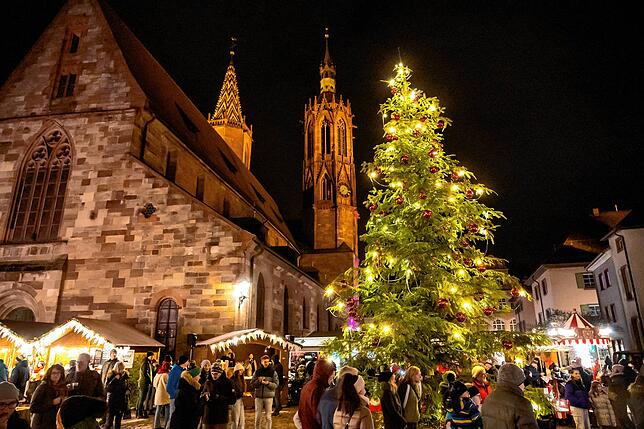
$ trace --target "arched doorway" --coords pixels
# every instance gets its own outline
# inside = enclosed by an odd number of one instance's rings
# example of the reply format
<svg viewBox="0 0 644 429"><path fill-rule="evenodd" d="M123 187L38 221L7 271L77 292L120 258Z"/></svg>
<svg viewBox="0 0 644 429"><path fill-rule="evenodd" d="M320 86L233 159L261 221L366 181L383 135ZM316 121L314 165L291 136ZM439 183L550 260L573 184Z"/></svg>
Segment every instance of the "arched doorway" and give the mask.
<svg viewBox="0 0 644 429"><path fill-rule="evenodd" d="M35 316L32 310L28 308L24 307L19 307L12 310L7 314L6 318L7 320L31 322L35 321Z"/></svg>

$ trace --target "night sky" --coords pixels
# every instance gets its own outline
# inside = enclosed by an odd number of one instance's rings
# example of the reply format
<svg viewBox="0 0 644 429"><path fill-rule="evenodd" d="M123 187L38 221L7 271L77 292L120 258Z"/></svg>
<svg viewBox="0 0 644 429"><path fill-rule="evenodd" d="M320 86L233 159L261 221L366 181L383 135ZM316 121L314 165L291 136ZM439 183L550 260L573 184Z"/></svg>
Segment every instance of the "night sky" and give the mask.
<svg viewBox="0 0 644 429"><path fill-rule="evenodd" d="M239 41L235 60L244 115L253 127L255 139L251 169L275 198L286 218L297 218L301 213L300 181L303 146L302 124L304 103L319 92L318 66L322 55L324 26L331 27L331 53L337 68L337 91L351 101L356 124L354 148L357 166L372 156L372 147L383 139L378 107L390 93L383 81L392 76L399 49L404 62L412 68L414 85L431 96L438 96L455 125L446 132L445 147L500 195L484 202L503 211L509 219L501 223L493 253L509 260L512 274L528 275L581 217L588 216L593 207L642 209L642 67L642 15L622 2L543 1L420 1L416 2L314 1L269 2L265 1L205 1L111 0L112 6L204 114L213 111L228 61L228 38L235 35ZM64 2L60 0L24 1L3 4L1 82L5 80ZM371 184L362 174L358 181L358 199L362 202ZM363 225L368 212L361 206Z"/></svg>

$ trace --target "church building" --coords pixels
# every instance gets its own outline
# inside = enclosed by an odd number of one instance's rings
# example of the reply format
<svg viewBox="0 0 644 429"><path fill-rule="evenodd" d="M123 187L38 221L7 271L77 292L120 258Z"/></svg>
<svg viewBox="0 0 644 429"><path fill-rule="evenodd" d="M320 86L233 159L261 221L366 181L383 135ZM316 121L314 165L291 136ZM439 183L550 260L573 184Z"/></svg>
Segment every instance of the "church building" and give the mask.
<svg viewBox="0 0 644 429"><path fill-rule="evenodd" d="M170 352L186 350L188 332L203 338L255 326L273 334L302 336L336 327L324 295L324 285L353 265L357 247L351 105L335 95L335 70L327 46L321 68L321 92L305 109L305 153L303 183L311 244L297 243L275 201L250 170L253 133L242 113L232 52L215 111L205 117L114 12L103 0L69 0L0 89L0 319L61 322L75 316L123 322L161 341Z"/></svg>

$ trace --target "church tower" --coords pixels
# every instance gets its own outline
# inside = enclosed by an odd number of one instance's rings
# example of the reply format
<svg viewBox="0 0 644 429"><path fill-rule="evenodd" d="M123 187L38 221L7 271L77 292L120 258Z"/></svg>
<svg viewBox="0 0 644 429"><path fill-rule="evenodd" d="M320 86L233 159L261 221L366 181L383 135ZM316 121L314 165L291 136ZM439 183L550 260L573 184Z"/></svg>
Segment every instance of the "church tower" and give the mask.
<svg viewBox="0 0 644 429"><path fill-rule="evenodd" d="M307 235L312 250L302 257L301 265L308 265L318 270L323 284L330 282L339 274L352 266L357 250L357 226L355 165L353 155L353 117L349 101L336 94L336 69L329 52L329 34L327 28L324 37L325 47L324 56L319 69L320 75L320 94L306 104L304 110L304 147L303 180L305 223Z"/></svg>
<svg viewBox="0 0 644 429"><path fill-rule="evenodd" d="M230 50L230 61L227 70L225 74L223 83L214 113L208 115L208 121L215 130L224 140L248 169L250 169L252 142L252 127L248 126L242 113L236 74L233 62L234 52L234 43Z"/></svg>

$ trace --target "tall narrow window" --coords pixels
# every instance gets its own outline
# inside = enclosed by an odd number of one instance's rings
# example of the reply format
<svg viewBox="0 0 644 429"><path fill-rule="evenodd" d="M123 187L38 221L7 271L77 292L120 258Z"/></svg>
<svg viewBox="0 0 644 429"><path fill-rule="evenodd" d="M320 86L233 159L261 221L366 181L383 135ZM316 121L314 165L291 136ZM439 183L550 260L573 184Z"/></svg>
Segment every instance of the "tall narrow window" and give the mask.
<svg viewBox="0 0 644 429"><path fill-rule="evenodd" d="M66 188L69 177L72 162L71 145L67 136L59 128L39 136L25 157L15 194L15 198L8 229L7 241L16 242L39 241L48 241L57 239L63 213Z"/></svg>
<svg viewBox="0 0 644 429"><path fill-rule="evenodd" d="M331 179L327 176L326 175L323 179L322 186L322 200L326 200L331 201L333 196L333 185Z"/></svg>
<svg viewBox="0 0 644 429"><path fill-rule="evenodd" d="M329 122L324 118L321 124L321 149L323 156L330 155L331 153L331 133L330 126Z"/></svg>
<svg viewBox="0 0 644 429"><path fill-rule="evenodd" d="M309 329L309 322L310 316L306 298L303 298L302 305L302 326L304 330Z"/></svg>
<svg viewBox="0 0 644 429"><path fill-rule="evenodd" d="M310 160L314 158L314 130L313 121L311 121L308 125L307 133L306 137L307 141L307 156Z"/></svg>
<svg viewBox="0 0 644 429"><path fill-rule="evenodd" d="M622 281L626 298L629 301L634 299L633 291L632 290L629 275L628 267L624 264L620 269L620 274Z"/></svg>
<svg viewBox="0 0 644 429"><path fill-rule="evenodd" d="M518 325L517 320L516 318L512 318L509 323L509 327L510 331L514 332L518 331Z"/></svg>
<svg viewBox="0 0 644 429"><path fill-rule="evenodd" d="M283 332L285 336L289 331L289 298L288 289L285 285L284 287L283 298Z"/></svg>
<svg viewBox="0 0 644 429"><path fill-rule="evenodd" d="M80 36L74 33L72 33L70 37L69 48L69 53L77 53L80 41Z"/></svg>
<svg viewBox="0 0 644 429"><path fill-rule="evenodd" d="M346 128L345 122L340 119L338 127L338 145L341 156L348 156L348 154Z"/></svg>
<svg viewBox="0 0 644 429"><path fill-rule="evenodd" d="M177 163L177 154L176 150L168 150L166 157L166 167L165 176L169 181L174 181L176 177Z"/></svg>
<svg viewBox="0 0 644 429"><path fill-rule="evenodd" d="M72 73L68 74L60 75L57 84L57 88L55 94L55 98L69 97L73 95L76 82L77 75Z"/></svg>
<svg viewBox="0 0 644 429"><path fill-rule="evenodd" d="M257 328L263 329L265 325L265 287L264 280L262 274L259 274L257 283L256 306L256 324Z"/></svg>
<svg viewBox="0 0 644 429"><path fill-rule="evenodd" d="M493 321L492 328L495 331L504 331L505 329L505 322L501 319L496 319Z"/></svg>
<svg viewBox="0 0 644 429"><path fill-rule="evenodd" d="M204 197L205 178L203 174L202 174L198 176L197 177L196 188L195 195L198 200L203 201Z"/></svg>
<svg viewBox="0 0 644 429"><path fill-rule="evenodd" d="M155 339L166 346L166 352L173 354L176 346L176 339L178 323L178 305L172 298L166 298L159 303L157 318L155 333Z"/></svg>

